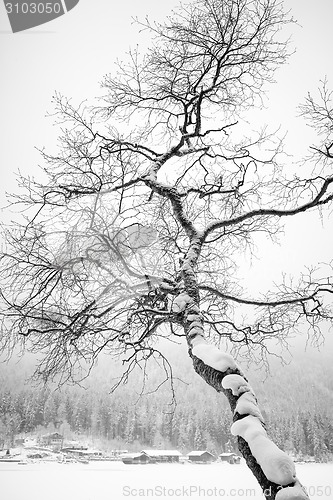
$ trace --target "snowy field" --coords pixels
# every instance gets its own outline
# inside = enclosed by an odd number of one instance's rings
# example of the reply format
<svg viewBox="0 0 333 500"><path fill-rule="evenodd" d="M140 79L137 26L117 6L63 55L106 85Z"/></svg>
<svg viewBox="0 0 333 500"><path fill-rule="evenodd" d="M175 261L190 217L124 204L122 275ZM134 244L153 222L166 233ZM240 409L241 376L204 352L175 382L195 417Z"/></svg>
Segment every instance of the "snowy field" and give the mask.
<svg viewBox="0 0 333 500"><path fill-rule="evenodd" d="M155 499L160 498L178 498L196 500L207 498L242 498L257 500L264 498L250 472L244 464L236 465L222 464L200 465L191 464L125 465L119 462L93 462L89 464L79 464L41 463L22 465L6 463L0 464L0 496L2 500L119 500L139 498ZM308 489L311 499L316 500L322 499L329 500L333 499L333 464L298 464L297 469L300 480Z"/></svg>

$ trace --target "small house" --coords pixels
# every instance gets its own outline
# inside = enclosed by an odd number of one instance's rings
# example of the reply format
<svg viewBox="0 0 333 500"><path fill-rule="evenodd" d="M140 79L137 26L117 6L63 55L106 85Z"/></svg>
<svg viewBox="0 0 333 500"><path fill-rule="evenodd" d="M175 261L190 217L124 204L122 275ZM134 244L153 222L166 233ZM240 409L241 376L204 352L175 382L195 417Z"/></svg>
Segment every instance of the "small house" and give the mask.
<svg viewBox="0 0 333 500"><path fill-rule="evenodd" d="M199 463L210 463L216 460L216 458L214 455L207 451L192 451L187 455L190 462Z"/></svg>
<svg viewBox="0 0 333 500"><path fill-rule="evenodd" d="M52 448L53 451L59 451L62 449L63 445L63 436L60 434L56 432L53 433L48 435L42 436L41 440L41 444L48 447Z"/></svg>
<svg viewBox="0 0 333 500"><path fill-rule="evenodd" d="M151 460L157 463L166 463L179 462L179 460L182 455L179 451L175 450L142 450L141 454L142 453L145 453Z"/></svg>
<svg viewBox="0 0 333 500"><path fill-rule="evenodd" d="M145 464L150 462L151 461L149 457L144 453L140 453L128 453L122 456L122 462L125 464Z"/></svg>
<svg viewBox="0 0 333 500"><path fill-rule="evenodd" d="M219 456L220 461L223 462L231 464L238 464L240 463L240 459L241 457L234 453L221 453Z"/></svg>

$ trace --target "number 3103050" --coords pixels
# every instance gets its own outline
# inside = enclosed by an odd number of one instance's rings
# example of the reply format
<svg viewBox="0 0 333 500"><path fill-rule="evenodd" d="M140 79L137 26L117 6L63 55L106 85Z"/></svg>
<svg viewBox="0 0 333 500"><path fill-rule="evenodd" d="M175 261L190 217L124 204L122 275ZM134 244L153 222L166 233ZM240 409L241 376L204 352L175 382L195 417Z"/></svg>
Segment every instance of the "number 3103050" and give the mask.
<svg viewBox="0 0 333 500"><path fill-rule="evenodd" d="M42 13L52 14L50 13L58 14L61 12L62 8L60 3L53 3L49 2L43 3L42 2L36 3L29 3L26 2L22 3L6 3L5 6L8 14L14 13L19 14L44 14Z"/></svg>

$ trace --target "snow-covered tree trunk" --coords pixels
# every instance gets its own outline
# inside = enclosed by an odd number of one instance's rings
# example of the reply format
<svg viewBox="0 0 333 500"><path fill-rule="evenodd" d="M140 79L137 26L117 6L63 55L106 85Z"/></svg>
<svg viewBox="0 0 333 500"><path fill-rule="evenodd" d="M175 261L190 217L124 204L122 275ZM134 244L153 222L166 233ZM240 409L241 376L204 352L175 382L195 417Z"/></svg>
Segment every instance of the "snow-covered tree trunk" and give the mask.
<svg viewBox="0 0 333 500"><path fill-rule="evenodd" d="M298 500L304 500L309 498L296 477L295 467L291 459L268 438L263 420L253 391L239 368L234 366L234 361L228 366L231 356L224 354L212 345L203 343L189 349L195 371L212 387L226 396L229 402L234 422L231 428L232 433L238 436L238 447L247 464L261 487L266 498L270 500L283 500L287 499ZM219 363L221 363L221 369L217 369Z"/></svg>
<svg viewBox="0 0 333 500"><path fill-rule="evenodd" d="M174 305L179 313L183 314L184 328L189 348L189 354L192 359L195 371L211 386L217 391L223 393L228 399L233 416L233 423L231 429L232 434L238 437L238 447L248 466L257 480L263 491L265 498L269 500L308 500L309 498L305 490L296 477L295 465L290 457L276 446L269 438L266 431L263 417L260 411L257 399L253 390L248 381L232 356L219 349L205 340L205 333L199 305L200 301L195 271L196 263L200 253L200 236L193 237L185 260L182 267L182 274L185 290L175 300Z"/></svg>

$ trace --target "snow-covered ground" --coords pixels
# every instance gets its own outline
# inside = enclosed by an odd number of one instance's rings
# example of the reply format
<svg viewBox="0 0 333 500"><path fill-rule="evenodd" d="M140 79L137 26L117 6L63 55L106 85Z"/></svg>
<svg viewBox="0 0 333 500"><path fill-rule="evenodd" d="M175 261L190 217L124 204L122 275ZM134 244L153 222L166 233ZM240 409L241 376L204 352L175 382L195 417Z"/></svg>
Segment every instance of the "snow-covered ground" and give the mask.
<svg viewBox="0 0 333 500"><path fill-rule="evenodd" d="M236 465L223 464L199 465L191 464L125 465L120 462L93 462L89 464L71 463L67 464L53 463L39 463L23 465L12 463L0 463L0 495L3 500L119 500L141 498L147 499L168 498L188 498L192 500L231 498L258 500L264 498L251 473L244 464ZM298 477L308 489L311 500L333 500L333 464L297 464Z"/></svg>

